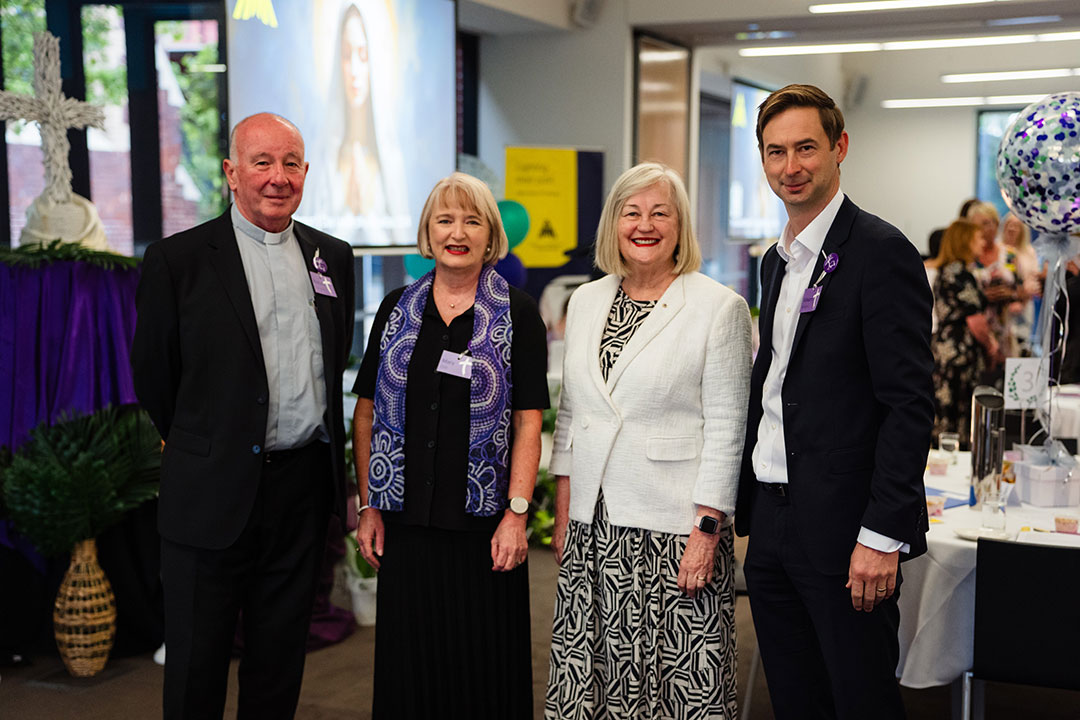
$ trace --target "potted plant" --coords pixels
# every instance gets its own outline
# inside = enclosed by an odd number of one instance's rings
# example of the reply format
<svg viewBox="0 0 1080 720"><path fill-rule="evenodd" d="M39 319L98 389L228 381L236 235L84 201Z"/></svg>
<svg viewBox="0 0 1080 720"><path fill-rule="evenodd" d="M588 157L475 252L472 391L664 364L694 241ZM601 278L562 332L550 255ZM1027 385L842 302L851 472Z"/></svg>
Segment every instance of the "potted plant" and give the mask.
<svg viewBox="0 0 1080 720"><path fill-rule="evenodd" d="M157 494L160 466L160 437L146 415L136 405L119 408L107 408L90 415L62 414L53 425L45 423L34 429L0 474L0 486L6 513L17 531L29 539L43 555L54 556L70 551L71 561L54 605L54 632L63 662L74 677L89 677L103 670L115 636L115 599L97 559L96 536L119 521L124 514Z"/></svg>
<svg viewBox="0 0 1080 720"><path fill-rule="evenodd" d="M345 562L346 570L346 583L350 593L353 611L357 624L363 626L373 626L376 621L377 573L359 552L359 544L352 533L345 536L346 550Z"/></svg>

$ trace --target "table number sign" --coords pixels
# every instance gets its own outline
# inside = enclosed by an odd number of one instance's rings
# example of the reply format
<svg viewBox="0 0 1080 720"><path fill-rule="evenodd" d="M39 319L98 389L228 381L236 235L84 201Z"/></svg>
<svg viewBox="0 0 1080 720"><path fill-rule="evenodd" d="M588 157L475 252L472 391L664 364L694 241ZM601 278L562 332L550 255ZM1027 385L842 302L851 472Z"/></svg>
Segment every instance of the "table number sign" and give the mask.
<svg viewBox="0 0 1080 720"><path fill-rule="evenodd" d="M1048 376L1043 358L1007 358L1005 368L1005 388L1004 397L1006 410L1019 409L1023 410L1037 408L1045 402L1048 388Z"/></svg>

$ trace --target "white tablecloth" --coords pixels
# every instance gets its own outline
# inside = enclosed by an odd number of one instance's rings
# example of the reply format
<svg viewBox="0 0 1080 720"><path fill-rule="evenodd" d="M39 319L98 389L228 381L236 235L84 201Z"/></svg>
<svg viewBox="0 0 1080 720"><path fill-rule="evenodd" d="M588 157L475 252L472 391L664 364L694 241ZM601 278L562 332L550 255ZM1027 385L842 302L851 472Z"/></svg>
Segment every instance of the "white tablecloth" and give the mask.
<svg viewBox="0 0 1080 720"><path fill-rule="evenodd" d="M1072 438L1080 438L1080 385L1064 385L1052 390L1051 426L1055 437Z"/></svg>
<svg viewBox="0 0 1080 720"><path fill-rule="evenodd" d="M940 522L930 522L927 553L901 565L903 579L899 601L901 620L899 631L900 655L897 674L903 686L921 688L950 684L972 667L973 649L976 543L956 536L955 529L979 528L982 514L966 505L945 510ZM1064 510L1023 505L1006 510L1006 530L1014 536L1024 526L1053 530L1054 515ZM960 497L967 496L970 471L970 454L961 453L947 476L925 475L926 487L946 490ZM1076 507L1067 511L1075 515Z"/></svg>

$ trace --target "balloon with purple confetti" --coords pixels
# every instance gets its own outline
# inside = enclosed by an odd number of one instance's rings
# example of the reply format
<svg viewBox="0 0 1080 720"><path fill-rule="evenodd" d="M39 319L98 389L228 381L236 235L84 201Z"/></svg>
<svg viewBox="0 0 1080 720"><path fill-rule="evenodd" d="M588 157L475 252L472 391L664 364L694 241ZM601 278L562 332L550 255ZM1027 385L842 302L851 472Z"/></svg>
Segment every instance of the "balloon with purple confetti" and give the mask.
<svg viewBox="0 0 1080 720"><path fill-rule="evenodd" d="M1010 208L1025 224L1041 232L1056 235L1067 234L1080 230L1080 92L1067 92L1048 96L1021 111L1002 139L997 160L997 179Z"/></svg>

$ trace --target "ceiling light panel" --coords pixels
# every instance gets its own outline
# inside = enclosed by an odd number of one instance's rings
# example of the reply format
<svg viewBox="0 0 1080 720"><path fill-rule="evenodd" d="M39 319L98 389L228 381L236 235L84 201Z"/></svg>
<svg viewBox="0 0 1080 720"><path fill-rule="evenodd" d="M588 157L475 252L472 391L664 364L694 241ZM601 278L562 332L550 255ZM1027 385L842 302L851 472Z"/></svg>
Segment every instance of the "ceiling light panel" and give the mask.
<svg viewBox="0 0 1080 720"><path fill-rule="evenodd" d="M1066 31L1068 32L968 37L943 38L920 40L823 44L819 45L796 45L740 48L739 56L748 57L784 56L857 52L892 51L1013 45L1049 42L1080 40L1080 31Z"/></svg>
<svg viewBox="0 0 1080 720"><path fill-rule="evenodd" d="M965 73L945 74L941 76L941 82L949 84L956 83L1005 81L1070 77L1080 73L1078 68L1054 68L1049 69Z"/></svg>
<svg viewBox="0 0 1080 720"><path fill-rule="evenodd" d="M809 5L809 12L817 14L902 10L978 4L988 4L992 2L1007 2L1011 0L875 0L873 1L821 4Z"/></svg>
<svg viewBox="0 0 1080 720"><path fill-rule="evenodd" d="M942 107L975 106L983 104L984 98L980 96L973 96L969 97L931 98L889 99L882 101L881 106L887 109L897 109Z"/></svg>
<svg viewBox="0 0 1080 720"><path fill-rule="evenodd" d="M1037 41L1036 35L1025 35L988 36L980 37L944 38L935 39L882 42L882 50L911 50L1005 45L1033 43Z"/></svg>
<svg viewBox="0 0 1080 720"><path fill-rule="evenodd" d="M848 43L844 44L810 45L802 46L781 46L750 48L739 49L739 55L746 57L762 57L775 56L862 52L870 52L882 50L881 43Z"/></svg>
<svg viewBox="0 0 1080 720"><path fill-rule="evenodd" d="M972 107L992 105L1012 105L1025 106L1044 98L1045 94L1030 95L974 96L939 98L922 98L890 99L881 101L881 107L887 109L908 109L958 107Z"/></svg>

